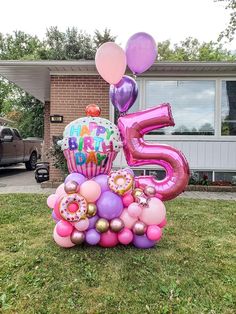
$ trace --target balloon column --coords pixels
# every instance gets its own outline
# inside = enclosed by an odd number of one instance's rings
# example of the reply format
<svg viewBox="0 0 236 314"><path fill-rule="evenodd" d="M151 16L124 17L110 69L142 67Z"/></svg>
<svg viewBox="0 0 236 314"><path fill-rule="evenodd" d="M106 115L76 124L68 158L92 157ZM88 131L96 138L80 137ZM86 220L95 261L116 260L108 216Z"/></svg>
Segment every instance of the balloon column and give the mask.
<svg viewBox="0 0 236 314"><path fill-rule="evenodd" d="M70 174L66 177L65 182L58 187L55 193L48 197L47 204L52 210L52 217L56 224L53 233L54 240L59 246L67 248L84 243L106 247L113 247L120 243L124 245L132 244L139 248L151 248L161 239L163 228L166 224L166 211L163 201L174 198L183 191L188 182L189 172L187 161L181 152L167 145L146 143L143 138L144 134L151 130L174 125L169 104L163 104L157 107L131 114L125 114L134 103L138 94L137 84L133 78L125 75L126 63L135 75L141 73L149 68L155 60L157 55L157 50L155 42L151 36L145 33L137 33L130 38L127 44L126 53L116 43L105 43L98 49L95 60L98 72L110 85L110 98L112 102L122 115L118 121L118 127L109 121L100 117L100 108L94 104L86 107L86 117L78 118L66 126L60 145L65 156ZM135 177L131 167L112 171L112 164L121 148L123 148L128 165L134 167L142 165L161 165L166 171L166 176L164 180L158 182L154 177L148 176Z"/></svg>

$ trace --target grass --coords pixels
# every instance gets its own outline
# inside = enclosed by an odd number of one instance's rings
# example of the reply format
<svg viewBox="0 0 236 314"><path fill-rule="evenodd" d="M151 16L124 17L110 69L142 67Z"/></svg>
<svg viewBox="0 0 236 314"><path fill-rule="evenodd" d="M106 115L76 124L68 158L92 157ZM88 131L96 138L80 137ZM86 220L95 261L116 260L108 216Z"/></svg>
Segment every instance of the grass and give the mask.
<svg viewBox="0 0 236 314"><path fill-rule="evenodd" d="M1 285L0 298L2 313L143 313L235 313L235 289L236 285L235 268L235 201L211 201L179 199L167 203L168 221L163 240L153 249L141 250L130 247L120 247L109 249L82 246L70 249L62 249L55 245L52 239L53 222L50 218L50 210L45 206L46 197L41 195L0 195L0 215L1 219L0 234L0 265Z"/></svg>

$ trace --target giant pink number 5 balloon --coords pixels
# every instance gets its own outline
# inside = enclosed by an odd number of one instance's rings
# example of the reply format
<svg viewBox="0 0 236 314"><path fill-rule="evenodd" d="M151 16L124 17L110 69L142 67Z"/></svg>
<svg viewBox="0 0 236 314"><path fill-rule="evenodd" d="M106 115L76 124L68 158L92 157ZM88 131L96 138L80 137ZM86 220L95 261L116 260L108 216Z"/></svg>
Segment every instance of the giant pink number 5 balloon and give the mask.
<svg viewBox="0 0 236 314"><path fill-rule="evenodd" d="M154 164L162 166L166 172L166 177L162 180L158 181L153 176L140 176L135 178L136 187L144 188L147 186L155 186L157 193L155 195L163 201L172 199L184 191L189 179L189 167L187 161L182 153L176 149L168 145L160 144L151 144L144 141L143 135L155 129L159 129L168 126L175 126L171 111L170 104L162 104L160 106L124 116L120 117L118 121L118 125L122 138L124 146L124 151L128 165L133 166L149 165Z"/></svg>

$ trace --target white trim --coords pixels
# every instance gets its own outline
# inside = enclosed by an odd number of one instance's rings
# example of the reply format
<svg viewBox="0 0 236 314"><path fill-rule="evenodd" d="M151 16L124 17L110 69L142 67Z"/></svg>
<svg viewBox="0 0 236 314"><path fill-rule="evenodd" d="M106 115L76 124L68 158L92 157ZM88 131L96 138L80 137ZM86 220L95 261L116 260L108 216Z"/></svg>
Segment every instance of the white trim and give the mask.
<svg viewBox="0 0 236 314"><path fill-rule="evenodd" d="M86 72L80 71L50 71L50 76L99 76L99 73L95 71L90 71Z"/></svg>

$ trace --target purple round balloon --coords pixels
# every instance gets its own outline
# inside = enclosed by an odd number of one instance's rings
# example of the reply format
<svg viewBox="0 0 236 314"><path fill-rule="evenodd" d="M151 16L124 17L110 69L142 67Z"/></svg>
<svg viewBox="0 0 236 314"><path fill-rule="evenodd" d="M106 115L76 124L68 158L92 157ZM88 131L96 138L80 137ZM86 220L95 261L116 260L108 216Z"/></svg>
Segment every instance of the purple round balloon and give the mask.
<svg viewBox="0 0 236 314"><path fill-rule="evenodd" d="M69 174L66 178L64 183L66 184L69 181L74 181L79 185L80 185L87 180L86 177L79 173L73 173Z"/></svg>
<svg viewBox="0 0 236 314"><path fill-rule="evenodd" d="M108 184L108 175L101 174L103 175L99 175L93 178L93 181L97 182L100 186L101 188L101 192L104 192L110 190Z"/></svg>
<svg viewBox="0 0 236 314"><path fill-rule="evenodd" d="M58 223L60 221L57 217L53 209L52 214L52 219L56 222L54 223Z"/></svg>
<svg viewBox="0 0 236 314"><path fill-rule="evenodd" d="M135 247L140 248L144 248L144 249L153 247L157 241L153 241L148 239L146 235L139 236L134 234L133 243Z"/></svg>
<svg viewBox="0 0 236 314"><path fill-rule="evenodd" d="M85 237L86 242L91 245L95 245L99 243L101 237L99 233L94 229L91 229L87 231Z"/></svg>
<svg viewBox="0 0 236 314"><path fill-rule="evenodd" d="M154 62L157 56L157 45L155 41L152 36L146 33L142 32L138 33L137 33L130 37L127 43L126 48L126 52L127 62L128 66L133 73L138 74L145 72Z"/></svg>
<svg viewBox="0 0 236 314"><path fill-rule="evenodd" d="M110 220L112 219L120 216L123 209L123 205L121 197L120 197L116 194L110 191L105 191L107 192L102 193L100 197L97 202L98 214L101 217Z"/></svg>
<svg viewBox="0 0 236 314"><path fill-rule="evenodd" d="M112 104L122 113L128 111L132 106L137 98L138 94L138 87L136 81L132 78L128 76L123 76L123 77L120 82L119 82L115 85L110 85L110 89L109 94Z"/></svg>
<svg viewBox="0 0 236 314"><path fill-rule="evenodd" d="M89 219L89 225L88 230L94 228L96 223L99 218L98 215L96 215L90 218Z"/></svg>

